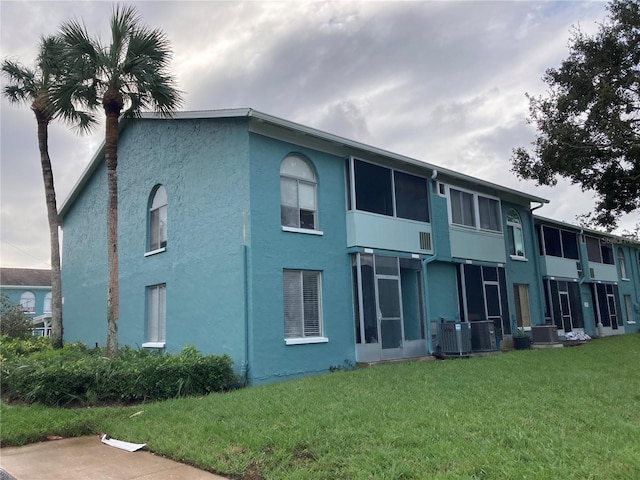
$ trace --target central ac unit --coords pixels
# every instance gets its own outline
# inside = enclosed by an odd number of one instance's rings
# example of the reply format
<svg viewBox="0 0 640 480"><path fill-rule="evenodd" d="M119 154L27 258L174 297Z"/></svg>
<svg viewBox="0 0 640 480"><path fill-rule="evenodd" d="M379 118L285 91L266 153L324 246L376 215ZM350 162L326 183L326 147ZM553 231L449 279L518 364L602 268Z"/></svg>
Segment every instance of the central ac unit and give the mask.
<svg viewBox="0 0 640 480"><path fill-rule="evenodd" d="M493 320L485 320L481 321L471 321L471 342L473 351L493 351L497 350L497 347L495 335L495 326Z"/></svg>
<svg viewBox="0 0 640 480"><path fill-rule="evenodd" d="M438 324L437 333L438 353L443 356L461 356L468 355L471 351L471 335L469 323L463 322L447 321L441 320Z"/></svg>
<svg viewBox="0 0 640 480"><path fill-rule="evenodd" d="M559 342L558 338L557 327L556 325L539 325L531 327L531 338L533 343L557 343Z"/></svg>

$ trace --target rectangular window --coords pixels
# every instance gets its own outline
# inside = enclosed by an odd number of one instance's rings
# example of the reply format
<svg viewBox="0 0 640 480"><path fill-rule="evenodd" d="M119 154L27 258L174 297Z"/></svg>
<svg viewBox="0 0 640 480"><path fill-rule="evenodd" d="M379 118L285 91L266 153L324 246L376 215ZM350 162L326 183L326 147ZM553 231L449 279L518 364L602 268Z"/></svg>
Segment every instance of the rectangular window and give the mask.
<svg viewBox="0 0 640 480"><path fill-rule="evenodd" d="M394 216L393 205L392 178L390 169L366 162L354 160L355 179L356 209L358 210L390 216Z"/></svg>
<svg viewBox="0 0 640 480"><path fill-rule="evenodd" d="M158 285L147 287L147 342L156 342L163 343L166 339L166 283Z"/></svg>
<svg viewBox="0 0 640 480"><path fill-rule="evenodd" d="M451 219L453 224L474 227L476 226L475 215L475 210L473 194L461 191L451 188L450 190L451 212Z"/></svg>
<svg viewBox="0 0 640 480"><path fill-rule="evenodd" d="M396 211L397 217L409 219L424 222L429 222L427 179L397 171L394 174L395 191Z"/></svg>
<svg viewBox="0 0 640 480"><path fill-rule="evenodd" d="M635 317L634 315L632 302L631 295L624 295L624 303L626 314L627 322L631 323L635 323Z"/></svg>
<svg viewBox="0 0 640 480"><path fill-rule="evenodd" d="M602 263L602 255L600 247L600 243L597 238L586 236L586 242L588 257L589 261L598 263Z"/></svg>
<svg viewBox="0 0 640 480"><path fill-rule="evenodd" d="M480 228L482 229L500 232L501 231L500 216L500 206L499 201L481 196L478 196L478 207L480 224Z"/></svg>
<svg viewBox="0 0 640 480"><path fill-rule="evenodd" d="M426 178L394 170L389 168L355 159L353 159L353 183L351 179L351 159L348 159L346 172L347 176L348 210L353 209L351 188L355 188L355 209L373 213L424 222L429 222L428 193L428 182ZM354 182L356 187L351 187Z"/></svg>
<svg viewBox="0 0 640 480"><path fill-rule="evenodd" d="M546 255L558 257L562 257L562 248L560 232L558 229L550 227L543 226L543 234L545 250Z"/></svg>
<svg viewBox="0 0 640 480"><path fill-rule="evenodd" d="M571 232L563 230L561 230L561 237L563 250L563 254L564 258L578 260L579 258L577 236L575 232Z"/></svg>
<svg viewBox="0 0 640 480"><path fill-rule="evenodd" d="M615 265L613 249L611 243L605 242L601 240L600 242L601 244L602 263L610 265Z"/></svg>
<svg viewBox="0 0 640 480"><path fill-rule="evenodd" d="M320 272L299 270L283 270L284 337L290 339L295 338L322 337L321 302L321 277Z"/></svg>

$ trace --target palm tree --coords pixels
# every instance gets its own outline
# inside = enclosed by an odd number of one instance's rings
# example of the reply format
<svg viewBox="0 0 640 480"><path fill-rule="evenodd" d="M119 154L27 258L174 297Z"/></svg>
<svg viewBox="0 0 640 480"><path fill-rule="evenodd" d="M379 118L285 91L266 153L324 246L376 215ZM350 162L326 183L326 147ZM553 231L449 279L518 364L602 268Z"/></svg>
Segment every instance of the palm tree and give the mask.
<svg viewBox="0 0 640 480"><path fill-rule="evenodd" d="M107 46L87 34L84 25L75 20L64 23L60 31L66 57L70 63L70 75L65 85L57 91L57 98L63 105L78 102L92 109L102 107L106 116L105 131L105 158L108 186L107 223L108 273L107 304L107 356L114 357L118 350L117 334L119 309L117 218L117 151L119 118L129 116L137 116L144 109L153 109L168 117L182 104L181 92L175 87L174 79L167 70L171 54L169 42L164 32L140 24L140 19L135 8L118 6L113 10L110 23L111 44Z"/></svg>
<svg viewBox="0 0 640 480"><path fill-rule="evenodd" d="M51 290L52 298L51 307L52 323L51 339L54 348L61 348L63 344L62 304L59 235L59 223L53 174L48 148L48 127L51 121L58 117L75 125L82 131L87 130L92 126L93 118L90 114L76 110L69 104L63 113L53 104L52 93L62 77L64 67L60 53L60 42L54 37L41 38L39 55L34 68L25 67L15 60L4 59L1 66L2 75L8 80L8 84L3 88L2 93L12 104L29 103L37 121L37 134L44 185L50 236L51 274Z"/></svg>

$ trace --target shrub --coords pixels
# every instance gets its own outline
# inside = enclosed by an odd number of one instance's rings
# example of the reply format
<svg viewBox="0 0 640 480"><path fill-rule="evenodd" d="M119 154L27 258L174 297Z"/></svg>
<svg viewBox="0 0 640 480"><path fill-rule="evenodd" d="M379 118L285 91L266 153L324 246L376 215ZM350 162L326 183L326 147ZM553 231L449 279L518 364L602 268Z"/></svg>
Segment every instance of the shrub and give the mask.
<svg viewBox="0 0 640 480"><path fill-rule="evenodd" d="M32 325L28 317L25 315L21 306L11 302L7 296L1 293L0 298L0 335L4 336L5 335L16 338L27 338L31 335Z"/></svg>
<svg viewBox="0 0 640 480"><path fill-rule="evenodd" d="M63 349L38 352L26 357L16 357L13 361L3 361L3 389L9 398L30 403L39 403L47 405L65 405L71 403L90 405L104 403L125 403L164 399L181 396L200 395L223 390L235 381L230 356L203 355L191 346L178 355L154 353L123 347L116 359L108 360L101 349L89 350L82 344L66 344Z"/></svg>

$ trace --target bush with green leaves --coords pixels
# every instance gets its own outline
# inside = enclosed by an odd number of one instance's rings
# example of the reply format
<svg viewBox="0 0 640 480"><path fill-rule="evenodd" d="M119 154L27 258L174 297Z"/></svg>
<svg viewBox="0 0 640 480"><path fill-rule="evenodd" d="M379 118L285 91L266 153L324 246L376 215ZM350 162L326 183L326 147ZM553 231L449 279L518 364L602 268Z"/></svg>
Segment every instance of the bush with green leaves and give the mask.
<svg viewBox="0 0 640 480"><path fill-rule="evenodd" d="M32 326L30 319L25 315L21 306L11 302L5 294L0 294L0 335L4 336L5 335L15 338L27 338L31 336Z"/></svg>
<svg viewBox="0 0 640 480"><path fill-rule="evenodd" d="M226 355L203 355L192 347L187 347L178 355L158 353L124 347L115 359L107 359L102 348L90 350L82 344L67 344L61 349L38 352L26 357L16 357L12 360L3 361L3 396L11 400L48 405L92 405L108 403L126 403L159 400L182 396L201 395L223 390L235 382L231 358Z"/></svg>

